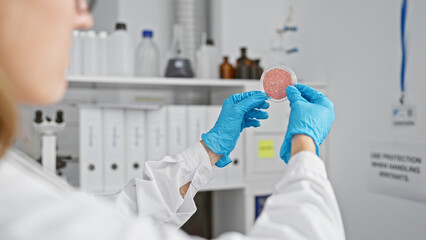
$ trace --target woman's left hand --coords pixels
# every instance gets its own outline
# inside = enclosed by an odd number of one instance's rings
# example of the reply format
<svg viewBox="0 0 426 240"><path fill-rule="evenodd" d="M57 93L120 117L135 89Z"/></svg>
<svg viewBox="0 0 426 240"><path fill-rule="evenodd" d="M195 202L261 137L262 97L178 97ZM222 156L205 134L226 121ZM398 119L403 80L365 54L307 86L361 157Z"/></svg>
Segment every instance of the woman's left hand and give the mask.
<svg viewBox="0 0 426 240"><path fill-rule="evenodd" d="M235 147L239 137L244 128L251 127L259 127L261 124L259 119L267 119L270 115L266 112L259 109L269 109L269 103L265 101L269 98L264 92L255 91L233 95L224 101L220 115L214 127L208 132L202 135L202 139L208 148L209 147L214 153L222 155L224 156L215 164L219 167L224 167L233 161L228 157Z"/></svg>

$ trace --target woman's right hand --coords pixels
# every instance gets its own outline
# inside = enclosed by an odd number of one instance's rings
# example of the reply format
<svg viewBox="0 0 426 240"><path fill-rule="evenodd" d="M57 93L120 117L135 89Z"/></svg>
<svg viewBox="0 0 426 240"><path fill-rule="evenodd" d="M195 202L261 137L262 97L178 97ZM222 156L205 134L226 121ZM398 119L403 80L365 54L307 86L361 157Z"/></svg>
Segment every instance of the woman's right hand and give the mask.
<svg viewBox="0 0 426 240"><path fill-rule="evenodd" d="M321 93L311 87L301 84L297 84L294 86L289 86L286 90L291 109L288 127L280 153L281 158L288 164L291 154L291 144L294 135L299 134L306 135L312 138L315 144L318 157L319 155L319 147L328 134L335 118L333 102Z"/></svg>

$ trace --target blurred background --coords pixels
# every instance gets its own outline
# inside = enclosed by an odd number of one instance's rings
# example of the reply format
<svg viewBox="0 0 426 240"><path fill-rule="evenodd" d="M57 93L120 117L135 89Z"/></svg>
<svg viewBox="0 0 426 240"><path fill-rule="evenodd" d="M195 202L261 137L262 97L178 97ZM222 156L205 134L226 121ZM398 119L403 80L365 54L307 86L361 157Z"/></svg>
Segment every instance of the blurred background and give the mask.
<svg viewBox="0 0 426 240"><path fill-rule="evenodd" d="M58 105L42 108L22 106L22 131L17 147L46 164L48 154L54 157L55 171L77 187L93 193L111 192L123 186L129 178L140 175L144 160L157 160L167 154L171 154L199 141L199 136L214 124L223 101L229 95L238 92L261 89L260 76L270 65L279 64L290 67L297 76L298 82L310 85L324 92L335 103L336 119L328 139L322 147L322 154L339 203L348 239L424 239L426 235L426 180L424 163L426 159L426 31L426 0L408 0L406 11L401 0L340 1L336 0L312 1L275 0L100 0L94 6L94 30L73 33L72 63L67 75L70 85L66 98ZM216 177L197 197L198 213L183 227L187 232L211 238L229 230L245 232L249 230L285 167L278 154L285 132L289 111L288 101L271 104L270 117L261 128L246 130L231 158L235 161L229 168L215 169ZM58 120L53 139L46 137L46 131L36 125L46 121L46 116ZM415 161L398 160L398 155L420 159ZM405 68L401 67L403 57L402 38L405 46ZM401 33L401 24L405 25L405 33ZM404 78L401 84L401 70Z"/></svg>

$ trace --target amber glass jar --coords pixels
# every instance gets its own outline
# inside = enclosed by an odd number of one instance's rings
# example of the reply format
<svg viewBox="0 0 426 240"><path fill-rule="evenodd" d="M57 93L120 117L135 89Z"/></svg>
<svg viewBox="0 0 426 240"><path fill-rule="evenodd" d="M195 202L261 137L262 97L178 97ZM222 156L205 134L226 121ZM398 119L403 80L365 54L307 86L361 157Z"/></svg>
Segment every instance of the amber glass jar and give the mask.
<svg viewBox="0 0 426 240"><path fill-rule="evenodd" d="M229 63L228 58L227 56L224 57L224 61L220 66L220 78L225 79L234 79L235 75L235 70L233 66Z"/></svg>

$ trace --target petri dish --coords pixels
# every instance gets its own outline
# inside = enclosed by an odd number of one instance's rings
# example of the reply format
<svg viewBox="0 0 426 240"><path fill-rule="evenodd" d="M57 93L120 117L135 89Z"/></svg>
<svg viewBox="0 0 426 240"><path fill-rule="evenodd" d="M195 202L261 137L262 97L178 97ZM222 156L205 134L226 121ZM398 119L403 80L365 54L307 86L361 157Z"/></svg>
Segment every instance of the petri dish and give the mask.
<svg viewBox="0 0 426 240"><path fill-rule="evenodd" d="M295 85L297 82L297 78L294 72L289 68L285 66L281 65L273 65L265 70L262 74L260 79L261 89L270 97L272 102L281 102L287 99L286 88L291 85Z"/></svg>

